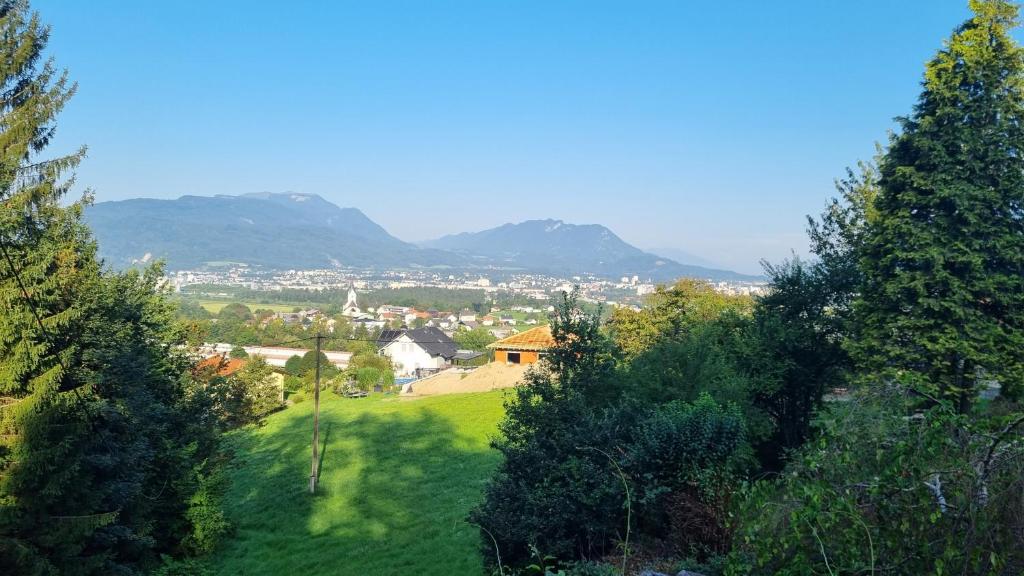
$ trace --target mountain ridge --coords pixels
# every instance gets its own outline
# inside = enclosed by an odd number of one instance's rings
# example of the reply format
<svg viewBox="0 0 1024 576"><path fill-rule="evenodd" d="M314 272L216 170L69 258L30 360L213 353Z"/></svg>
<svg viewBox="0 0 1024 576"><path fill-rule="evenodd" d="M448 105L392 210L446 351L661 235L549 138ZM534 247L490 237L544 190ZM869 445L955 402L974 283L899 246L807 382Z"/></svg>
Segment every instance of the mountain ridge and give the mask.
<svg viewBox="0 0 1024 576"><path fill-rule="evenodd" d="M532 220L507 224L482 231L453 234L417 245L398 239L355 207L340 207L316 194L259 192L240 195L182 196L176 199L139 198L96 203L85 210L85 220L94 230L103 259L117 269L154 258L163 258L171 269L198 268L212 262L237 262L274 269L302 269L341 267L366 268L417 268L502 269L568 275L592 274L612 278L636 275L662 282L685 276L719 279L753 280L758 278L729 271L682 264L641 250L621 240L613 231L599 224L574 224L555 219Z"/></svg>
<svg viewBox="0 0 1024 576"><path fill-rule="evenodd" d="M600 224L572 224L559 219L537 219L505 224L475 232L463 232L420 243L421 246L446 250L465 255L483 255L509 265L524 266L532 262L535 268L543 270L557 270L571 267L601 276L612 277L637 275L663 281L684 276L739 280L754 280L760 277L741 274L732 271L679 263L671 259L644 251L624 241L610 229Z"/></svg>

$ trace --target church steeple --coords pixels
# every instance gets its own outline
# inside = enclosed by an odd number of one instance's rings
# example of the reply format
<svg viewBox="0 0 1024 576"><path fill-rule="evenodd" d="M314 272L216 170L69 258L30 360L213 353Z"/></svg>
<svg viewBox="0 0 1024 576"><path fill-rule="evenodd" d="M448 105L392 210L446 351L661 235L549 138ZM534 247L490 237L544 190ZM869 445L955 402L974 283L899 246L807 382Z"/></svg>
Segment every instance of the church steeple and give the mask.
<svg viewBox="0 0 1024 576"><path fill-rule="evenodd" d="M357 294L353 286L351 284L350 286L347 297L345 308L354 307L358 307L357 298Z"/></svg>
<svg viewBox="0 0 1024 576"><path fill-rule="evenodd" d="M353 285L350 285L345 305L343 309L343 315L351 317L359 315L362 312L358 305L357 298L357 293L355 290Z"/></svg>

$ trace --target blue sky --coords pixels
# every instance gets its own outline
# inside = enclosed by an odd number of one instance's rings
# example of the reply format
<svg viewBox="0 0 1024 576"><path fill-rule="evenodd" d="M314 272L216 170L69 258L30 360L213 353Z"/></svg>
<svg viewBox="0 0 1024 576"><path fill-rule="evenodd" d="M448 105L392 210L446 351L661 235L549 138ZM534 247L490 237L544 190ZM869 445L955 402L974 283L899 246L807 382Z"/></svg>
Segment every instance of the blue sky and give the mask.
<svg viewBox="0 0 1024 576"><path fill-rule="evenodd" d="M891 118L911 111L925 62L968 13L965 0L654 2L635 1L307 2L36 0L33 5L53 27L50 51L80 86L61 119L57 150L88 144L89 157L78 172L78 184L94 188L97 200L292 191L317 193L340 205L358 207L398 237L411 241L533 218L605 224L634 245L681 249L738 271L757 272L760 258L775 260L806 251L805 214L820 212L845 167L868 157L894 124Z"/></svg>

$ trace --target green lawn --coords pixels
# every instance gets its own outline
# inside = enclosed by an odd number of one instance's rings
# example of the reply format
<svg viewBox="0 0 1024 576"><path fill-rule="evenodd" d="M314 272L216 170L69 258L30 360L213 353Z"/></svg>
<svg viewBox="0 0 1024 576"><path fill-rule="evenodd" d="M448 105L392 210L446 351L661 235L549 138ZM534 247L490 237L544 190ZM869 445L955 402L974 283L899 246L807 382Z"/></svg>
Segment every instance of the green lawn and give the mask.
<svg viewBox="0 0 1024 576"><path fill-rule="evenodd" d="M227 435L227 445L236 452L226 510L237 531L212 557L211 568L223 575L332 574L481 575L477 529L463 522L468 511L480 500L482 488L498 461L498 454L487 446L503 413L501 391L484 393L441 396L412 400L379 397L346 400L327 393L321 403L322 468L317 496L308 494L312 401L305 401L270 417L262 428L240 430Z"/></svg>
<svg viewBox="0 0 1024 576"><path fill-rule="evenodd" d="M260 309L266 309L275 312L292 312L296 307L296 305L284 304L275 304L244 302L238 302L247 306L253 311ZM197 299L196 301L204 308L212 314L217 314L223 307L236 301L228 299L221 300L211 299Z"/></svg>

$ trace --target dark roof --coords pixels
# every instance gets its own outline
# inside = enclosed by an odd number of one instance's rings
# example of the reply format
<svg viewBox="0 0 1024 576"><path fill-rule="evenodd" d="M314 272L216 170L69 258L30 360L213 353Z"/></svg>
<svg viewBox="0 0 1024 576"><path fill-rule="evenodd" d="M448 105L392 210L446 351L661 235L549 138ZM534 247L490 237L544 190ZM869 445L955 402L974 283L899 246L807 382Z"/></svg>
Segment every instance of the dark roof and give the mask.
<svg viewBox="0 0 1024 576"><path fill-rule="evenodd" d="M458 348L456 343L440 329L432 327L425 327L407 331L407 335L431 356L440 356L447 359L454 357Z"/></svg>
<svg viewBox="0 0 1024 576"><path fill-rule="evenodd" d="M376 342L378 348L382 348L403 334L406 330L382 330Z"/></svg>
<svg viewBox="0 0 1024 576"><path fill-rule="evenodd" d="M424 327L411 330L383 330L377 340L378 347L384 347L404 334L411 340L432 356L440 356L448 360L455 356L458 348L456 343L440 329L432 327Z"/></svg>

